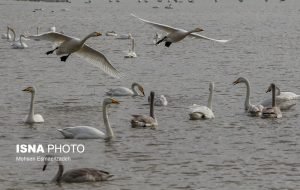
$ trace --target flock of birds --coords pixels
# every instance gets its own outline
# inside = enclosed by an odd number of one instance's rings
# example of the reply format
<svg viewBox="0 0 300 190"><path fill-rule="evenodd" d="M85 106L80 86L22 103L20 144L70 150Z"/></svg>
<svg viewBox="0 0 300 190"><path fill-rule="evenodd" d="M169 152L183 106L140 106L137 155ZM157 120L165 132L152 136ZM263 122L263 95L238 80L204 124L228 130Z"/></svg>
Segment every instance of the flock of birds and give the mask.
<svg viewBox="0 0 300 190"><path fill-rule="evenodd" d="M13 40L12 48L24 48L29 47L21 40L25 39L44 40L58 44L55 48L46 52L47 55L55 52L59 57L61 61L67 61L68 57L74 54L99 68L109 75L118 78L123 75L116 69L102 53L89 46L85 43L89 38L101 36L100 32L92 32L82 39L75 38L55 31L57 29L53 28L48 32L35 35L20 35L20 39L16 39L15 31L8 27L6 33L2 35L2 39ZM143 86L137 83L132 83L131 88L123 87L109 89L106 93L108 97L103 100L102 109L105 133L94 127L88 126L82 126L68 127L58 130L65 138L80 139L94 139L101 138L110 140L115 137L112 127L110 125L107 113L108 106L112 104L119 104L119 101L111 96L145 96L144 90ZM281 92L277 86L272 83L267 90L272 92L271 98L267 99L256 105L250 104L250 83L246 78L240 77L232 83L234 84L245 83L247 88L245 103L245 110L252 116L260 116L264 118L278 118L282 117L281 110L285 110L289 109L295 105L297 99L300 99L300 95L290 92ZM133 14L130 14L134 17L143 22L161 30L167 33L164 37L156 33L154 43L157 45L164 42L166 47L170 47L172 43L176 43L187 37L194 39L203 39L223 43L230 41L228 40L219 40L207 37L199 34L204 29L198 28L190 30L181 29L143 19ZM58 183L63 182L77 182L100 181L109 179L112 175L105 171L91 168L83 168L70 170L64 173L64 168L61 162L58 161L59 169L53 180ZM131 121L132 128L155 128L159 125L154 113L154 106L165 106L169 103L164 95L155 96L155 92L151 91L148 101L150 102L150 115L133 115ZM208 119L212 119L215 117L213 112L212 105L214 86L212 81L209 85L209 96L207 106L199 105L195 104L189 107L189 111L188 115L191 120ZM22 90L31 94L31 100L29 114L25 117L24 122L32 124L44 122L43 116L34 112L34 100L36 91L35 87L31 86ZM127 57L136 57L134 50L134 40L130 33L129 35L119 36L122 39L132 39L132 47ZM110 31L105 34L111 36L118 36L114 31ZM47 158L43 170L45 170L48 163ZM11 30L13 36L9 35Z"/></svg>

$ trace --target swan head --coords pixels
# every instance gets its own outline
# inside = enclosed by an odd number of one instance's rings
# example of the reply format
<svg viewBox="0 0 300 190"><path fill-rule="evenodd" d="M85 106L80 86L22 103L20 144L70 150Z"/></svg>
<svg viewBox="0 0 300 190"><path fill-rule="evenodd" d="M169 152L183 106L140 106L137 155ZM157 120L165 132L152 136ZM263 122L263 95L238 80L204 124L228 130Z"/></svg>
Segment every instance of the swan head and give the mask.
<svg viewBox="0 0 300 190"><path fill-rule="evenodd" d="M107 99L103 99L105 100L103 101L105 105L112 104L119 104L119 101L113 98L105 98Z"/></svg>
<svg viewBox="0 0 300 190"><path fill-rule="evenodd" d="M36 87L30 86L26 88L21 91L32 93L36 92L35 91L35 88Z"/></svg>
<svg viewBox="0 0 300 190"><path fill-rule="evenodd" d="M211 82L209 85L209 90L210 92L214 90L214 82Z"/></svg>
<svg viewBox="0 0 300 190"><path fill-rule="evenodd" d="M204 29L200 28L196 28L195 27L194 32L200 32L204 31Z"/></svg>
<svg viewBox="0 0 300 190"><path fill-rule="evenodd" d="M47 166L51 160L54 160L52 159L56 156L52 155L46 155L44 158L44 165L42 170L45 171ZM59 165L61 165L61 163L62 162L58 161Z"/></svg>
<svg viewBox="0 0 300 190"><path fill-rule="evenodd" d="M273 90L271 89L275 89L275 84L273 83L271 83L266 92L267 93L271 91Z"/></svg>
<svg viewBox="0 0 300 190"><path fill-rule="evenodd" d="M243 77L239 77L238 79L233 82L233 85L235 85L239 83L243 83L244 81L244 83L248 80Z"/></svg>
<svg viewBox="0 0 300 190"><path fill-rule="evenodd" d="M92 32L89 36L94 37L103 35L99 32Z"/></svg>

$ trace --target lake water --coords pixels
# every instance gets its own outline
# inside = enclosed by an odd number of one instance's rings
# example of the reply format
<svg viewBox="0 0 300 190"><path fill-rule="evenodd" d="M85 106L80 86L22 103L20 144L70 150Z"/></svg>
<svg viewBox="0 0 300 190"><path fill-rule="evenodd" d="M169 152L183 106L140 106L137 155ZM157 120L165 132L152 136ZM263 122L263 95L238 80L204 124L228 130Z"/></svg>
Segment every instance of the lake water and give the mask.
<svg viewBox="0 0 300 190"><path fill-rule="evenodd" d="M52 47L51 43L42 41L26 41L28 49L12 49L9 43L2 39L0 43L1 72L0 77L0 127L0 183L1 189L65 189L129 189L254 189L267 190L300 189L300 132L299 105L283 113L283 118L274 120L249 117L243 110L246 89L243 84L233 86L232 82L240 76L248 77L252 86L251 99L254 104L272 95L265 92L270 83L274 82L284 91L290 91L300 94L299 46L300 42L300 1L296 0L280 1L246 0L242 3L236 0L219 0L218 4L211 0L199 0L194 3L173 3L174 9L165 9L167 2L159 3L152 1L148 3L139 3L135 0L123 0L119 3L95 0L90 4L85 4L83 0L72 0L72 3L41 3L6 0L0 2L0 31L5 34L7 25L13 27L18 35L25 32L35 33L38 26L44 33L50 26L56 26L57 30L69 35L81 38L93 31L105 32L113 30L120 34L132 33L136 41L136 52L138 57L134 59L124 59L125 52L130 46L130 40L119 40L105 36L89 39L87 43L107 56L114 66L126 76L120 80L109 77L100 70L75 56L70 56L66 63L60 61L56 55L45 55ZM139 82L144 86L147 96L152 90L159 94L164 94L169 101L168 107L156 107L155 112L159 125L156 130L146 129L131 129L130 124L131 114L148 114L147 97L125 97L117 98L122 104L109 108L109 118L117 138L112 143L101 140L76 140L64 139L56 129L79 125L89 125L104 130L101 109L106 89L121 86L130 87L132 82ZM64 163L66 169L90 167L106 170L115 175L111 180L99 183L65 184L58 186L49 182L54 176L58 167L53 163L43 172L41 162L16 162L16 144L83 144L87 150L82 154L68 154L73 160ZM158 46L151 45L154 34L159 31L131 16L133 12L141 18L181 28L190 29L201 26L204 30L203 35L218 39L231 39L229 43L221 44L204 40L186 39L167 48L162 44ZM187 107L195 103L206 105L208 97L208 86L210 81L215 81L215 91L213 99L214 120L190 121ZM26 87L33 85L37 88L35 110L44 116L45 124L25 125L22 120L28 112L30 95L21 91ZM42 7L43 11L32 11ZM151 8L158 4L158 9Z"/></svg>

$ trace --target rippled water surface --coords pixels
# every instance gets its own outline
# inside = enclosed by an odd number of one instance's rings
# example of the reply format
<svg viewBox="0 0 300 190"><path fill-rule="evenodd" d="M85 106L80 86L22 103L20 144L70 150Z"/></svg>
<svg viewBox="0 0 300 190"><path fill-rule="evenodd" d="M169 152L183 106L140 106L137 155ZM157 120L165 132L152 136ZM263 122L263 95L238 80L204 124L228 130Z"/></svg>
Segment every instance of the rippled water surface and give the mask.
<svg viewBox="0 0 300 190"><path fill-rule="evenodd" d="M246 88L241 84L233 87L232 82L239 76L247 77L252 85L251 99L254 104L271 95L264 92L271 82L275 82L283 91L292 91L300 94L299 46L300 42L300 0L290 0L283 2L270 0L267 4L264 0L231 1L195 0L195 4L183 3L174 4L174 9L163 9L166 3L139 3L135 0L123 0L119 3L112 3L94 0L91 4L85 4L83 0L72 0L72 3L41 3L2 0L0 4L0 33L5 33L7 25L13 27L18 35L25 32L35 33L37 25L44 31L55 25L58 31L81 38L93 31L105 32L111 30L121 33L132 33L136 40L137 59L123 59L131 41L119 40L105 36L89 39L87 43L105 54L116 68L127 75L120 80L107 76L103 72L75 56L70 56L66 63L62 62L54 55L45 55L52 47L51 43L40 41L25 41L30 48L22 50L11 49L10 43L0 40L0 91L0 123L1 127L0 142L1 152L0 163L0 179L1 189L140 189L278 189L300 189L300 151L299 142L300 132L299 105L283 113L283 119L272 120L248 117L243 108ZM132 129L129 122L132 114L148 114L147 98L132 97L118 98L122 103L109 109L109 118L117 138L112 143L101 140L75 140L63 139L56 129L70 126L83 125L95 126L104 131L101 108L106 89L118 86L130 86L132 82L143 83L147 96L152 89L158 94L163 94L170 100L167 107L157 107L155 111L159 126L156 130L144 129ZM65 184L58 186L49 182L56 173L57 167L53 162L44 173L41 162L15 162L17 143L34 144L84 144L86 149L84 153L71 155L73 161L64 163L66 169L85 167L92 167L106 170L115 175L110 181L99 183ZM143 18L187 29L198 27L205 28L203 35L219 39L233 39L225 44L213 43L205 40L187 39L168 48L161 45L157 46L151 45L153 36L157 30L130 16L131 12ZM213 100L214 120L196 121L189 121L187 107L194 103L206 105L208 96L208 83L214 80L216 88ZM30 126L21 122L29 109L30 95L20 91L31 84L37 88L35 110L44 116L46 123ZM154 4L161 7L153 10ZM44 10L34 12L35 8Z"/></svg>

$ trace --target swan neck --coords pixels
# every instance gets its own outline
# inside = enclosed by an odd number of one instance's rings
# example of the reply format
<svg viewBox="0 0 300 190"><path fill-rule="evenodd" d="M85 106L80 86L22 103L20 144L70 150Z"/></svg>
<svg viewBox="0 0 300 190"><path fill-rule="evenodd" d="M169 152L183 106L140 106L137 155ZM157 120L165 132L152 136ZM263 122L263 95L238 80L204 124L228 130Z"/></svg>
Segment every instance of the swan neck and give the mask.
<svg viewBox="0 0 300 190"><path fill-rule="evenodd" d="M34 102L35 92L32 92L31 95L31 100L29 113L29 117L32 118L33 118L34 114Z"/></svg>
<svg viewBox="0 0 300 190"><path fill-rule="evenodd" d="M135 44L134 45L135 42L133 37L132 40L132 52L134 52Z"/></svg>
<svg viewBox="0 0 300 190"><path fill-rule="evenodd" d="M251 89L250 84L248 80L245 81L245 82L247 90L246 95L245 104L245 108L247 111L250 106L250 91Z"/></svg>
<svg viewBox="0 0 300 190"><path fill-rule="evenodd" d="M91 37L93 36L90 34L89 35L82 39L81 42L82 44L86 43L84 42Z"/></svg>
<svg viewBox="0 0 300 190"><path fill-rule="evenodd" d="M136 91L135 86L137 86L137 83L133 83L131 87L132 90L135 96L139 95L140 94Z"/></svg>
<svg viewBox="0 0 300 190"><path fill-rule="evenodd" d="M272 86L272 107L276 107L276 97L275 99L276 95L276 90L275 86Z"/></svg>
<svg viewBox="0 0 300 190"><path fill-rule="evenodd" d="M207 106L211 111L212 109L212 100L213 94L213 90L211 90L209 95L208 102L208 106Z"/></svg>
<svg viewBox="0 0 300 190"><path fill-rule="evenodd" d="M15 31L11 28L9 29L12 31L13 35L13 41L17 40L16 39L16 36Z"/></svg>
<svg viewBox="0 0 300 190"><path fill-rule="evenodd" d="M60 182L64 171L64 167L62 163L63 162L58 161L57 164L58 162L59 167L58 171L56 175L53 180L53 181Z"/></svg>
<svg viewBox="0 0 300 190"><path fill-rule="evenodd" d="M107 110L108 104L106 103L104 103L102 108L103 110L103 117L104 123L106 130L106 134L107 138L111 139L112 138L114 137L114 133L111 127L108 119Z"/></svg>
<svg viewBox="0 0 300 190"><path fill-rule="evenodd" d="M188 31L187 34L188 35L192 33L198 31L195 29Z"/></svg>
<svg viewBox="0 0 300 190"><path fill-rule="evenodd" d="M154 112L154 97L151 97L150 106L150 116L155 119Z"/></svg>

